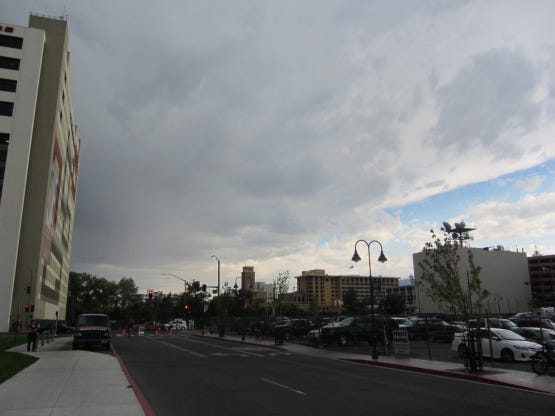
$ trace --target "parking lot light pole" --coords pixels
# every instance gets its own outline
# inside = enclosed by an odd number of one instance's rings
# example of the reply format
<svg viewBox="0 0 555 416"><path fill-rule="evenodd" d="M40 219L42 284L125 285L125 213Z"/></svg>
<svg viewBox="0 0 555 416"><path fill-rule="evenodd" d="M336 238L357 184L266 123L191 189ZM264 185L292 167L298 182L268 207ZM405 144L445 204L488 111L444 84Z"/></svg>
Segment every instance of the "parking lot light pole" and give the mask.
<svg viewBox="0 0 555 416"><path fill-rule="evenodd" d="M220 292L220 261L216 255L212 255L211 257L215 258L217 262L218 267L217 276L217 295L219 298Z"/></svg>
<svg viewBox="0 0 555 416"><path fill-rule="evenodd" d="M358 243L362 243L366 244L368 251L369 276L370 294L371 320L372 332L371 330L372 353L372 359L378 359L378 356L376 348L375 330L374 307L374 290L373 279L371 269L370 244L377 243L380 247L380 255L378 259L379 262L383 263L387 261L387 259L384 254L382 244L376 240L371 240L370 242L360 239L355 244L355 248L354 253L352 257L352 261L357 262L362 260L357 251L357 247Z"/></svg>

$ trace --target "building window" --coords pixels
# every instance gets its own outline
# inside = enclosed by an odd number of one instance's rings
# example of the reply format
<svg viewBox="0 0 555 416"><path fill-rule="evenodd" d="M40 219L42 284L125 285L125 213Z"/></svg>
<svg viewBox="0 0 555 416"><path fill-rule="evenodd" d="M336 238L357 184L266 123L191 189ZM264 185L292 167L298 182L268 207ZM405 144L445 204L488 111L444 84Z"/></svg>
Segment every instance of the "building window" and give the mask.
<svg viewBox="0 0 555 416"><path fill-rule="evenodd" d="M13 115L13 111L14 103L12 102L0 101L0 115L5 116L11 116Z"/></svg>
<svg viewBox="0 0 555 416"><path fill-rule="evenodd" d="M8 47L11 48L22 49L23 43L23 38L12 36L0 35L0 46Z"/></svg>
<svg viewBox="0 0 555 416"><path fill-rule="evenodd" d="M0 91L16 92L17 82L16 80L1 78L0 79Z"/></svg>
<svg viewBox="0 0 555 416"><path fill-rule="evenodd" d="M19 70L20 66L20 60L16 58L12 58L3 56L0 56L0 68L12 70Z"/></svg>

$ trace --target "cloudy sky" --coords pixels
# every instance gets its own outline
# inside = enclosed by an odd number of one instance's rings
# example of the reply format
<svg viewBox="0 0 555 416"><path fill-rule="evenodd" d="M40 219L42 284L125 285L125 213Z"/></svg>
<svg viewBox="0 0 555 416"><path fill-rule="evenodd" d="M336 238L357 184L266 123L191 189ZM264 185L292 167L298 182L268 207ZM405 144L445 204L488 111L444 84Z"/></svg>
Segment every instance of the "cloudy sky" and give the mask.
<svg viewBox="0 0 555 416"><path fill-rule="evenodd" d="M354 243L359 239L380 240L389 262L378 264L379 246L372 244L372 272L376 275L406 277L413 273L412 255L430 239L429 228L463 220L474 229L472 247L504 245L504 249L555 255L555 33L553 1L258 1L111 1L3 0L0 5L2 21L27 26L29 12L66 17L69 23L75 117L81 137L82 150L71 270L118 280L132 276L141 290L182 291L183 283L163 272L216 285L218 256L221 262L221 280L232 285L245 265L255 266L257 280L269 282L286 269L293 276L318 267L330 274L368 274L367 249L359 245L362 261L350 269Z"/></svg>

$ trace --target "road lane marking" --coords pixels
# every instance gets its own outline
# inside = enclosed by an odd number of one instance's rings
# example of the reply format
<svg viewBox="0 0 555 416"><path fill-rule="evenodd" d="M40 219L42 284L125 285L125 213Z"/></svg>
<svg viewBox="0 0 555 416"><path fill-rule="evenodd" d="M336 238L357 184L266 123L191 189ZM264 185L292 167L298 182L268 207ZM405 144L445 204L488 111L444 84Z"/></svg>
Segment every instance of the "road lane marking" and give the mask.
<svg viewBox="0 0 555 416"><path fill-rule="evenodd" d="M265 378L262 378L263 381L268 383L279 387L290 391L298 394L306 396L306 393L302 391L294 389L290 387L276 382Z"/></svg>
<svg viewBox="0 0 555 416"><path fill-rule="evenodd" d="M165 341L159 340L161 341L157 341L162 344L179 350L190 354L195 356L199 358L206 358L207 356L203 354L200 354L191 350L187 349L171 343Z"/></svg>

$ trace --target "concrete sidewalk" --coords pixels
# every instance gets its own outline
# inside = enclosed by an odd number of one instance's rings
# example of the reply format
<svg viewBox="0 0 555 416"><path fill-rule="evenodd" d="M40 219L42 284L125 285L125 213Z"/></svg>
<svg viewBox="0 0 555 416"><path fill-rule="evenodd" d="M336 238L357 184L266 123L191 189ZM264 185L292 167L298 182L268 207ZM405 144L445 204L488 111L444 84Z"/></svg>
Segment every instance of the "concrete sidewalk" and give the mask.
<svg viewBox="0 0 555 416"><path fill-rule="evenodd" d="M115 415L130 416L144 416L145 414L116 357L107 353L71 349L72 337L55 338L51 343L38 346L38 352L26 353L26 345L21 345L10 350L35 356L39 358L36 362L11 378L0 384L0 400L3 416L40 416L44 415L55 416Z"/></svg>

